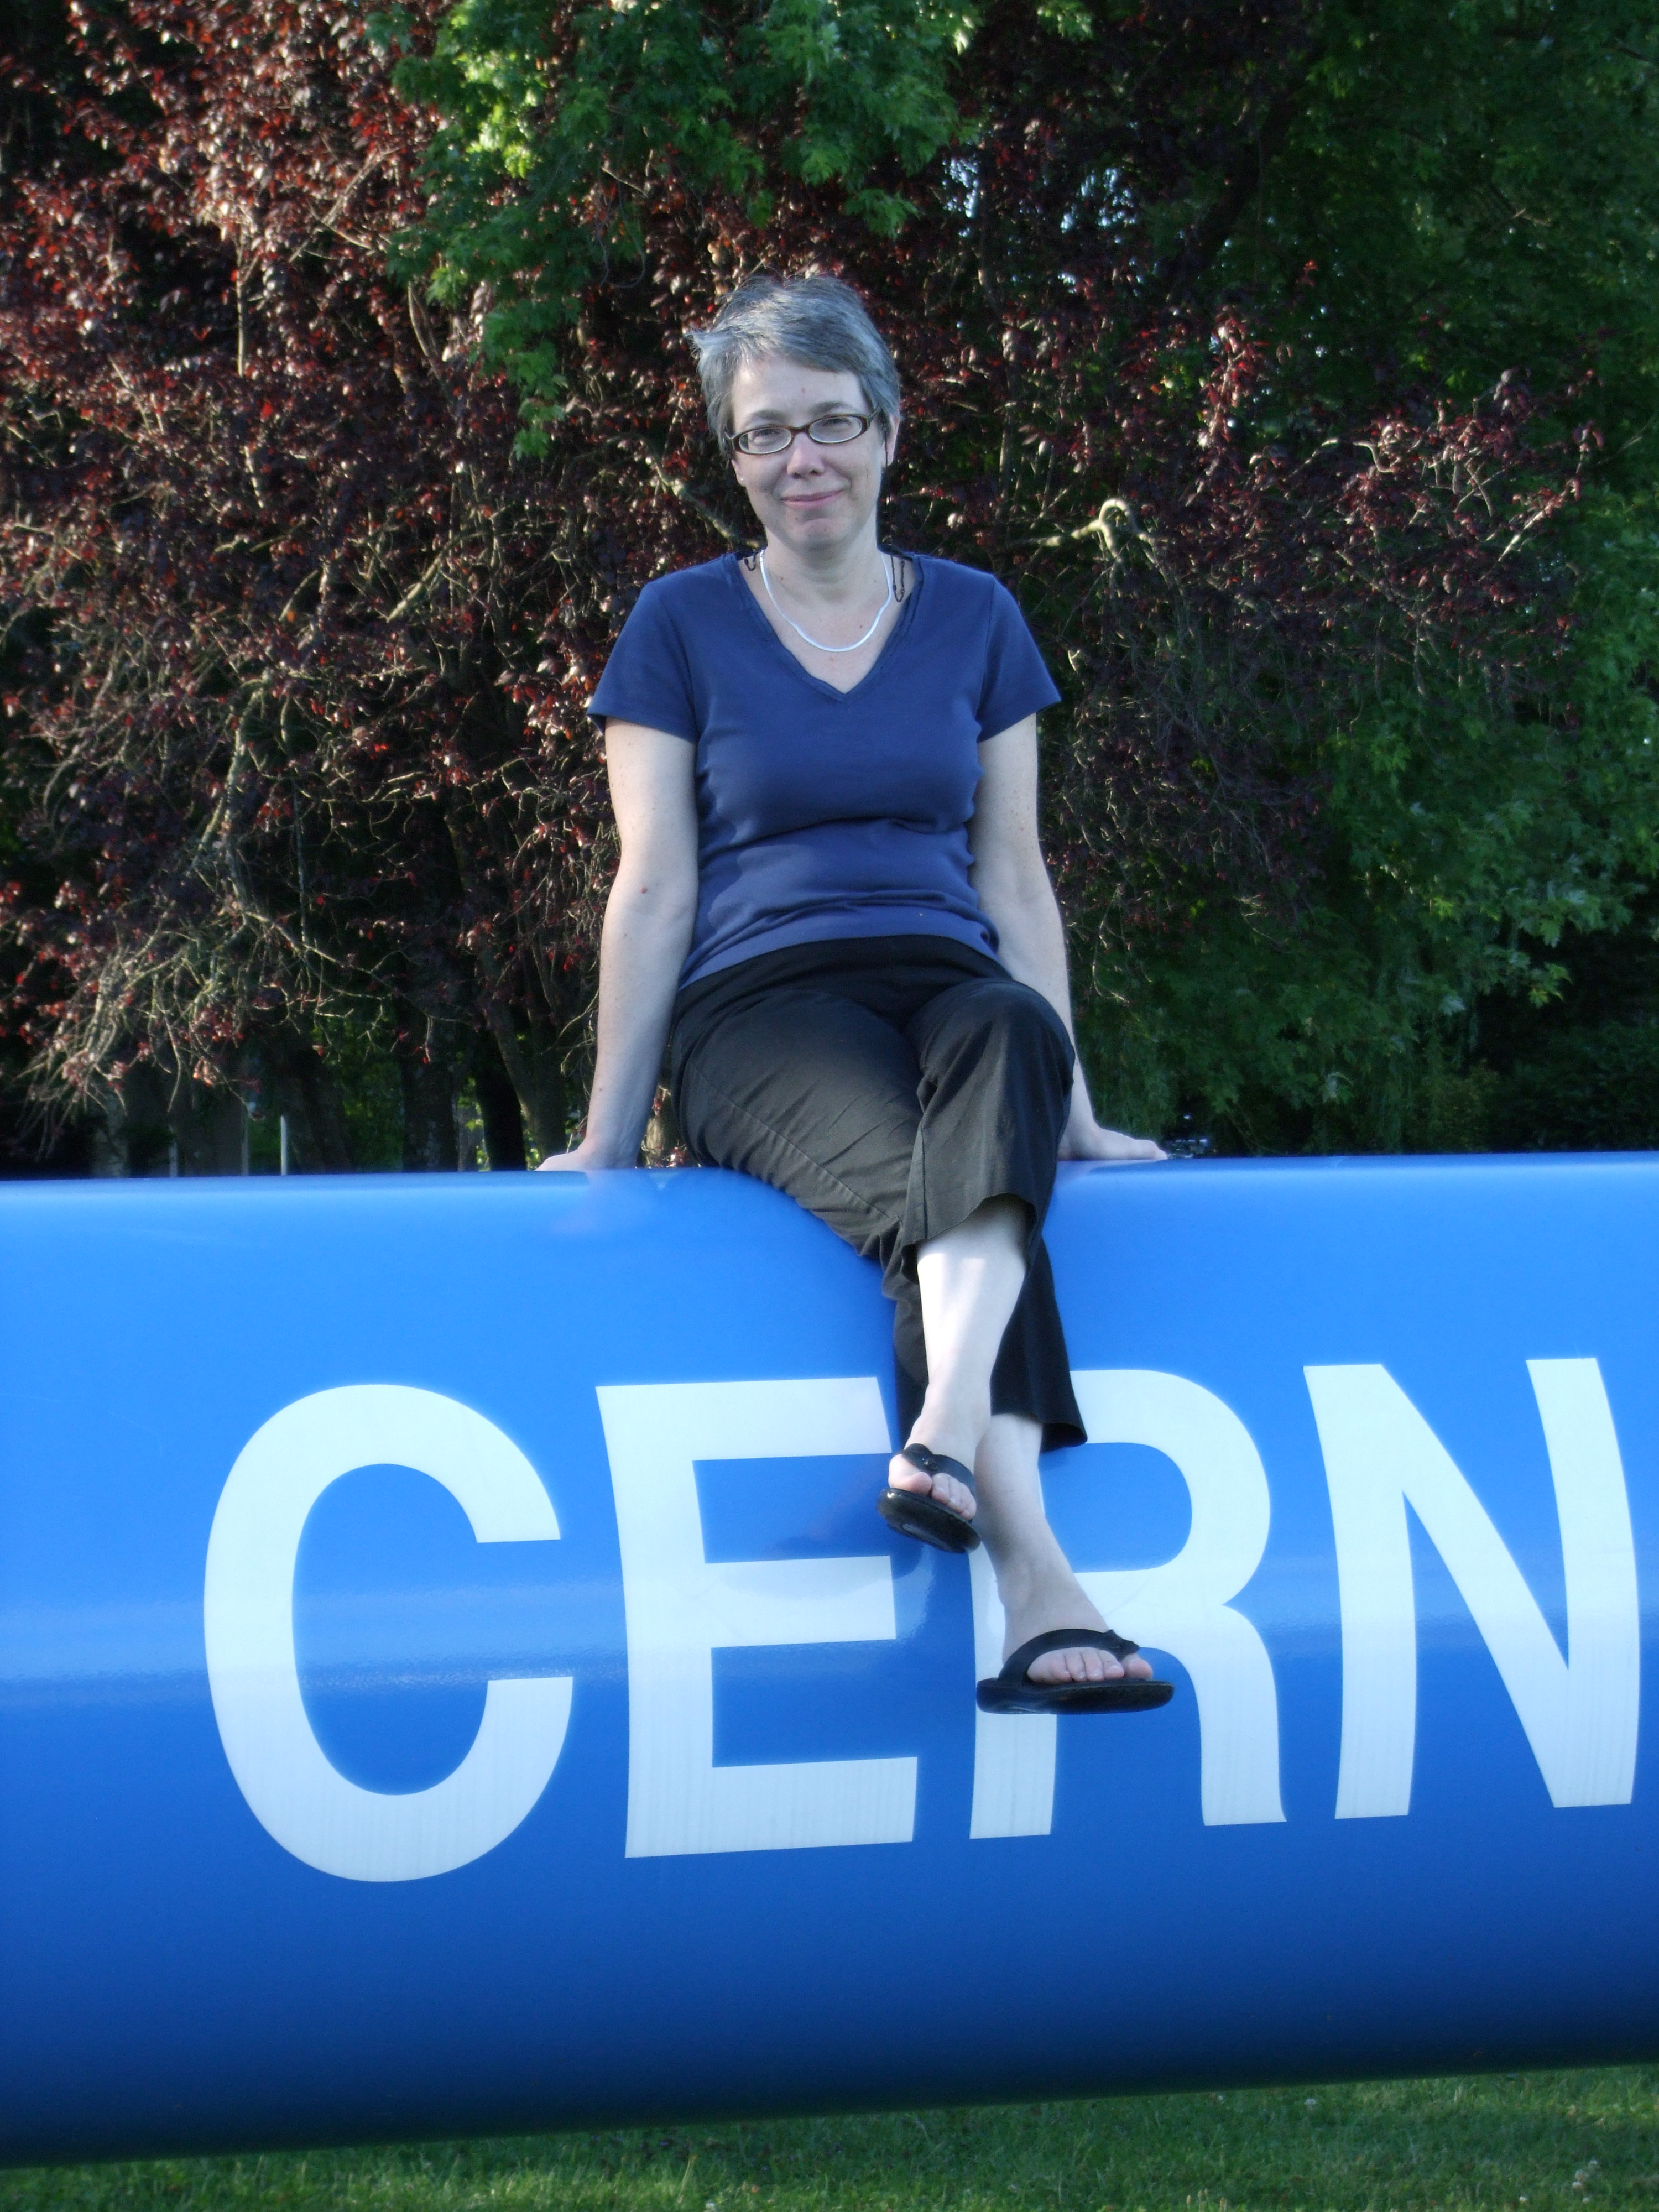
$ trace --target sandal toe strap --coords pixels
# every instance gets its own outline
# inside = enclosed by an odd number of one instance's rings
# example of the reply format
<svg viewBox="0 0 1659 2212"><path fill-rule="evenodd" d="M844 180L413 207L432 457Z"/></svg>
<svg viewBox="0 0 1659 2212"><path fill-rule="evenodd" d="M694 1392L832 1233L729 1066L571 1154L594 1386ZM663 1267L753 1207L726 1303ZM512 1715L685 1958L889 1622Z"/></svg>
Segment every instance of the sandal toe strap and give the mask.
<svg viewBox="0 0 1659 2212"><path fill-rule="evenodd" d="M955 1478L973 1492L975 1479L971 1469L958 1460L947 1455L934 1452L924 1445L913 1443L904 1447L898 1455L931 1477L942 1474Z"/></svg>

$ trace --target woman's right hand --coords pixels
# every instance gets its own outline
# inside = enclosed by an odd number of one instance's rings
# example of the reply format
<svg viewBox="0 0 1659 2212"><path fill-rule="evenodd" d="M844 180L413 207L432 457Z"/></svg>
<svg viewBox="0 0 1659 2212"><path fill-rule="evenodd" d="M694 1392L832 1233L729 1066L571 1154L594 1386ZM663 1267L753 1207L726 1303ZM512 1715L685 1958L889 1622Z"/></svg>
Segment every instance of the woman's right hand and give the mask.
<svg viewBox="0 0 1659 2212"><path fill-rule="evenodd" d="M634 1165L633 1161L621 1162L605 1156L598 1146L589 1146L585 1141L566 1152L549 1155L538 1163L537 1171L586 1171Z"/></svg>

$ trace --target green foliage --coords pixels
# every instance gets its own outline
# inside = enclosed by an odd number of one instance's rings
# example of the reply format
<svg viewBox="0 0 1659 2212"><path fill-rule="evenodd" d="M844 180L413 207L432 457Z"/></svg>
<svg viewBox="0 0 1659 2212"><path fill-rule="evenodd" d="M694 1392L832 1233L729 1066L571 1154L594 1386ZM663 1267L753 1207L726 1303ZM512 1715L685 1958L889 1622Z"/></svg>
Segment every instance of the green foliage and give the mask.
<svg viewBox="0 0 1659 2212"><path fill-rule="evenodd" d="M1209 902L1181 935L1097 936L1084 1035L1104 1097L1124 1118L1167 1128L1199 1127L1227 1150L1461 1150L1534 1142L1522 1128L1550 1127L1554 1142L1598 1145L1601 1127L1655 1127L1635 1109L1571 1118L1567 1096L1588 1099L1590 1071L1650 1050L1644 1029L1606 1046L1554 1048L1561 1083L1534 1078L1535 1107L1501 1107L1499 1079L1478 1059L1477 1008L1498 994L1546 1007L1570 979L1563 945L1629 924L1638 892L1659 873L1659 710L1646 672L1659 668L1659 542L1651 505L1598 494L1562 529L1557 558L1571 583L1569 651L1537 641L1534 684L1519 698L1478 663L1425 649L1409 668L1328 672L1321 702L1328 730L1316 743L1327 786L1327 856L1316 899L1282 922L1237 902Z"/></svg>
<svg viewBox="0 0 1659 2212"><path fill-rule="evenodd" d="M1111 1110L1136 1125L1199 1130L1226 1148L1473 1146L1507 1127L1480 1035L1494 1004L1545 1010L1573 989L1572 944L1624 930L1659 860L1654 693L1658 578L1647 428L1659 410L1659 40L1630 0L1281 0L1254 15L1149 7L781 0L758 15L665 0L566 14L505 0L463 0L398 82L441 112L429 213L399 250L446 297L483 304L484 350L526 393L532 441L580 392L598 346L653 342L624 301L649 291L664 324L689 319L708 284L760 262L828 258L892 307L880 238L891 237L927 310L903 340L927 428L905 519L913 540L1012 568L1047 647L1076 679L1054 749L1067 765L1060 853L1075 927L1085 1047ZM1528 504L1526 453L1484 476L1455 455L1360 577L1337 530L1285 523L1218 491L1217 453L1310 459L1384 409L1477 416L1508 372L1549 393L1530 438L1592 421L1602 446L1583 505ZM1483 574L1508 579L1450 622L1435 611L1471 508L1491 495ZM1155 588L1076 580L1077 548L1107 555L1113 532L1155 550ZM1212 333L1231 299L1267 346L1224 393ZM1208 542L1175 543L1183 502L1217 510Z"/></svg>
<svg viewBox="0 0 1659 2212"><path fill-rule="evenodd" d="M1571 1029L1545 1041L1534 1056L1510 1069L1501 1085L1495 1079L1486 1127L1498 1149L1524 1151L1659 1150L1659 1022L1649 1021Z"/></svg>
<svg viewBox="0 0 1659 2212"><path fill-rule="evenodd" d="M1336 0L1262 14L1256 52L1189 19L1168 24L1063 0L996 12L972 0L775 0L759 12L689 0L622 0L568 14L526 0L459 0L429 55L404 60L399 84L444 118L431 154L432 206L401 252L450 301L489 288L486 351L542 398L566 389L562 342L593 277L636 272L644 240L636 204L663 175L689 195L726 194L762 224L781 186L834 185L836 203L884 235L954 186L940 151L980 143L1011 53L1053 37L1079 52L1079 87L1146 125L1068 179L1074 201L1039 218L1087 224L1109 198L1119 228L1142 234L1120 282L1137 309L1158 308L1169 289L1200 300L1243 293L1322 366L1282 393L1287 422L1311 400L1366 405L1377 390L1430 384L1466 404L1508 369L1553 388L1595 367L1599 389L1586 403L1609 428L1621 463L1659 413L1659 33L1632 0ZM398 12L374 19L386 40L409 46L407 21ZM1034 85L1030 130L1054 127Z"/></svg>
<svg viewBox="0 0 1659 2212"><path fill-rule="evenodd" d="M1653 21L1626 0L535 0L416 1L373 20L410 110L317 3L301 9L314 82L350 88L301 110L276 9L213 0L214 36L167 33L177 144L123 91L137 135L112 184L167 213L167 248L128 282L103 246L112 218L86 179L23 190L33 294L9 312L42 423L113 415L131 508L169 550L106 582L105 482L62 471L32 416L9 449L40 471L16 495L18 574L42 569L41 514L72 506L51 603L76 638L86 712L61 731L59 790L94 823L118 899L57 862L26 900L30 942L76 963L83 1006L129 1002L88 932L126 926L162 859L197 883L218 770L167 798L178 832L164 854L135 812L131 775L180 758L181 665L227 666L263 702L297 605L290 684L338 754L303 787L275 750L239 866L262 856L273 977L285 915L343 927L396 884L433 894L367 921L340 973L394 995L405 1113L431 1038L488 1121L508 1078L539 1144L563 1130L591 973L599 780L582 701L641 582L729 544L748 522L699 422L683 331L753 268L837 267L862 286L897 347L908 398L890 535L994 568L1015 585L1068 695L1049 725L1052 849L1073 918L1085 1048L1113 1115L1236 1149L1469 1146L1614 1126L1589 1099L1638 1050L1650 1006L1595 999L1588 948L1628 945L1648 927L1656 867L1659 183ZM294 792L337 824L372 796L363 738L414 841L401 859L384 810L306 844L341 877L325 907L289 881ZM240 597L203 659L161 645L174 574L225 585L230 546ZM187 356L212 405L176 447L118 398ZM228 876L202 946L240 988L254 910ZM249 1013L227 989L191 1036L236 1080ZM131 760L96 721L106 666L134 669L137 639ZM268 104L191 202L198 141L219 143L249 80ZM30 1032L66 1066L65 994L47 977ZM386 1152L391 1078L363 1070L368 1127L352 1139ZM295 345L298 276L319 301L313 352ZM1602 1048L1559 1042L1575 1022L1624 1025ZM71 251L75 297L106 305L71 325L59 311ZM218 518L281 491L288 520ZM204 747L219 725L216 674L198 703ZM316 161L317 117L339 108L338 144ZM159 966L142 946L131 966L148 1005ZM406 296L382 289L387 239Z"/></svg>
<svg viewBox="0 0 1659 2212"><path fill-rule="evenodd" d="M1263 304L1281 301L1284 325L1321 348L1317 392L1340 404L1364 404L1376 386L1431 385L1466 403L1510 369L1548 389L1568 384L1593 362L1599 385L1579 402L1606 424L1618 479L1628 484L1651 481L1650 428L1659 410L1659 35L1651 10L1623 0L1334 0L1320 12L1303 83L1219 259L1218 274Z"/></svg>
<svg viewBox="0 0 1659 2212"><path fill-rule="evenodd" d="M962 124L946 83L950 61L971 39L978 12L962 0L779 0L759 10L685 0L622 0L562 15L538 0L462 0L444 20L429 55L404 58L397 82L409 98L437 106L444 118L428 155L431 209L397 249L404 270L427 273L435 298L453 304L489 288L482 339L486 360L508 368L531 402L526 419L541 422L568 386L562 343L593 276L636 269L644 246L636 198L664 174L688 195L721 194L763 224L779 179L837 187L851 212L879 234L891 234L914 210L898 185L957 136ZM408 42L405 18L376 17L379 35L393 46Z"/></svg>

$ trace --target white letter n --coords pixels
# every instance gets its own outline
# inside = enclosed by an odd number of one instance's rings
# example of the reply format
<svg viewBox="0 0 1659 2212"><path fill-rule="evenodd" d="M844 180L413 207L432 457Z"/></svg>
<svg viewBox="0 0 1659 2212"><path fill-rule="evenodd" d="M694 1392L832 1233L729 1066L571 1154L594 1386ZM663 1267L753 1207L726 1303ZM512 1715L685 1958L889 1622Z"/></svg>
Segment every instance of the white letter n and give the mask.
<svg viewBox="0 0 1659 2212"><path fill-rule="evenodd" d="M1553 1472L1565 1568L1568 1656L1564 1659L1540 1609L1478 1498L1421 1415L1382 1365L1310 1367L1304 1370L1321 1438L1334 1524L1342 1626L1343 1719L1337 1818L1405 1814L1409 1809L1414 1756L1417 1641L1407 1503L1444 1562L1497 1665L1556 1807L1627 1803L1632 1796L1638 1734L1640 1638L1633 1540L1619 1446L1597 1363L1593 1358L1528 1362Z"/></svg>

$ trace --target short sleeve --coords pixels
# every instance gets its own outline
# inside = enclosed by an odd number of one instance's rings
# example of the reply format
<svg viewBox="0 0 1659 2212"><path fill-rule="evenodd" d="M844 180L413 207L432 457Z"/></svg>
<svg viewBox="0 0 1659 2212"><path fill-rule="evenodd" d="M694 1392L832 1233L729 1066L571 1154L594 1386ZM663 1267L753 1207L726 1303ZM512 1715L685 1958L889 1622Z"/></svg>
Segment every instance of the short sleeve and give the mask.
<svg viewBox="0 0 1659 2212"><path fill-rule="evenodd" d="M624 623L588 706L590 715L601 720L616 719L659 730L695 744L700 732L688 658L667 596L655 583L647 586Z"/></svg>
<svg viewBox="0 0 1659 2212"><path fill-rule="evenodd" d="M985 658L984 678L978 709L981 739L994 737L1033 714L1058 702L1060 697L1018 606L1006 587L993 579Z"/></svg>

